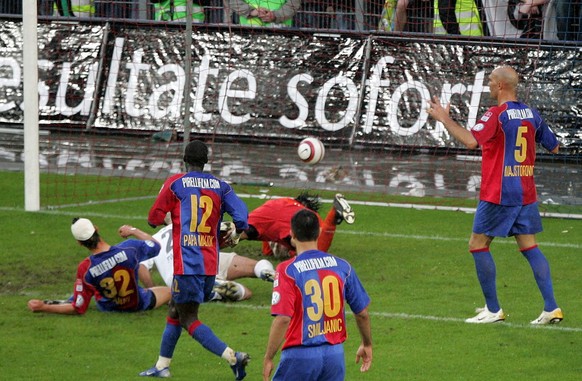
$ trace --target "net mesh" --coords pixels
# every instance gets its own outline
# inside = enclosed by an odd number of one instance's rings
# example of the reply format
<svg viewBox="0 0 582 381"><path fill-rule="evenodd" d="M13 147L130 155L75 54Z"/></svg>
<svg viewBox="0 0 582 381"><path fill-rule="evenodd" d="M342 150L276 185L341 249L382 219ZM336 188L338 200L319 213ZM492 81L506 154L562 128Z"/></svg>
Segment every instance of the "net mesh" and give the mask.
<svg viewBox="0 0 582 381"><path fill-rule="evenodd" d="M190 94L190 137L205 140L213 149L207 169L235 184L374 193L380 199L389 195L399 201L445 205L452 199L474 201L478 196L480 177L479 152L465 150L425 113L426 99L435 95L450 102L453 117L468 128L490 105L486 76L499 64L510 64L518 69L523 79L520 95L546 118L562 142L562 152L554 157L540 150L536 176L543 209L565 213L580 213L580 128L581 54L575 34L561 36L557 15L548 15L550 2L539 6L535 17L511 1L354 1L350 2L302 1L300 9L293 9L293 1L265 1L265 8L292 8L292 17L257 27L238 1L208 1L193 5L192 46L186 46L186 25L182 13L188 11L186 0L154 2L145 1L39 1L39 99L42 206L49 207L135 197L154 197L165 177L182 170L185 94ZM0 123L9 131L0 133L0 160L4 168L14 169L22 159L21 109L21 22L16 1L11 9L0 9L3 52ZM320 138L326 147L325 159L313 166L302 163L295 152L299 141L308 136ZM191 49L192 81L186 83L185 50ZM571 29L579 27L574 13L567 27ZM555 22L553 29L545 27L544 17Z"/></svg>

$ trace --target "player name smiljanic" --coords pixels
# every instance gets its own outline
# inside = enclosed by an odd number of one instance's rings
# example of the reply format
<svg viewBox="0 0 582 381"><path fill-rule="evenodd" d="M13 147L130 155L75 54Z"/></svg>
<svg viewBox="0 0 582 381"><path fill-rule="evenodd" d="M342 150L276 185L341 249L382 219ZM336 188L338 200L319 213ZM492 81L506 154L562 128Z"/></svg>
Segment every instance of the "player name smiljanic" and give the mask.
<svg viewBox="0 0 582 381"><path fill-rule="evenodd" d="M343 329L343 318L338 318L336 319L326 320L320 323L314 324L309 324L307 327L308 333L308 337L311 338L321 335L332 333L341 332Z"/></svg>

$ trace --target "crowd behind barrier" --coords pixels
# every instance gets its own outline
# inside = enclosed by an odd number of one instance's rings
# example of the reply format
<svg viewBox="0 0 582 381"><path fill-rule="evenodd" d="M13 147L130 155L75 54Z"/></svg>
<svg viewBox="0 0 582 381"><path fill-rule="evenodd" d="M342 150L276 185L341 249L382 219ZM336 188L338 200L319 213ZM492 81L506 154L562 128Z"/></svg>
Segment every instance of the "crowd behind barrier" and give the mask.
<svg viewBox="0 0 582 381"><path fill-rule="evenodd" d="M579 154L582 119L579 108L582 62L580 45L532 40L481 38L443 38L435 34L369 32L323 32L317 29L282 28L278 29L206 24L194 28L191 42L192 60L178 48L184 46L184 24L108 19L96 19L90 22L74 22L69 18L50 18L38 22L39 70L39 123L49 129L77 129L90 128L145 133L182 128L184 119L185 68L192 67L190 119L198 133L255 142L257 138L291 141L308 133L339 145L361 145L380 148L433 147L438 150L453 145L441 125L428 121L426 103L434 95L454 106L450 109L469 127L474 126L479 109L485 112L490 103L486 76L497 66L510 64L520 68L525 79L523 96L542 112L573 154ZM0 124L20 124L24 121L22 58L23 27L21 17L3 17L0 30L5 46L2 56L4 84L0 90Z"/></svg>
<svg viewBox="0 0 582 381"><path fill-rule="evenodd" d="M194 23L224 23L257 26L362 31L413 32L475 36L489 36L507 38L523 38L582 42L582 0L374 0L194 0L192 14ZM187 14L187 0L37 0L38 14L42 17L77 17L148 20L163 22L183 22ZM0 15L22 14L22 0L0 0Z"/></svg>

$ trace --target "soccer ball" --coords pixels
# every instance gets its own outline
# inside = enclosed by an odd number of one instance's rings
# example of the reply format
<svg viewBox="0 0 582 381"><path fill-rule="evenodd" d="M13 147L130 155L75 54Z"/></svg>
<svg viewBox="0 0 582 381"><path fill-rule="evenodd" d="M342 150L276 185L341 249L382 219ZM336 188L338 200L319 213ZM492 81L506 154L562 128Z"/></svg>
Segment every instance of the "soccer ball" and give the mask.
<svg viewBox="0 0 582 381"><path fill-rule="evenodd" d="M320 140L316 138L311 137L303 139L299 144L297 151L299 158L305 163L312 165L319 163L324 157L325 153L325 148L323 144Z"/></svg>

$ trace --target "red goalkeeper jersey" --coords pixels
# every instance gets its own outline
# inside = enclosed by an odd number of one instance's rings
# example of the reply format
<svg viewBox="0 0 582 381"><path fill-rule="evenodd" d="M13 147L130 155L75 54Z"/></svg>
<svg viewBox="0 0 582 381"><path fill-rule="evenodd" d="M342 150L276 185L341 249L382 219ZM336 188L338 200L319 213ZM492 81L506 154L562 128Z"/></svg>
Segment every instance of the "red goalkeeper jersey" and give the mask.
<svg viewBox="0 0 582 381"><path fill-rule="evenodd" d="M257 240L269 242L276 242L290 248L289 241L291 226L291 219L296 212L306 208L303 204L292 198L281 198L269 200L259 207L250 212L248 221L249 225L254 226L258 233ZM320 221L320 225L324 224L318 214Z"/></svg>

